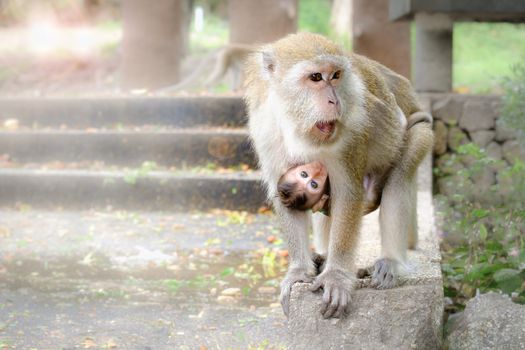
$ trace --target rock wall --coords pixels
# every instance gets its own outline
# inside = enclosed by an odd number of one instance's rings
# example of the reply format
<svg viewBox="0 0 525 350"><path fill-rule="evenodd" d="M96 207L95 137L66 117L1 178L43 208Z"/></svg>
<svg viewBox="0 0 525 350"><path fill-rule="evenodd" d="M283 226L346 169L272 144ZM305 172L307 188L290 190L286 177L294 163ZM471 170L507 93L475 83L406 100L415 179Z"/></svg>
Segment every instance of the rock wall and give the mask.
<svg viewBox="0 0 525 350"><path fill-rule="evenodd" d="M520 146L516 138L516 133L504 127L499 117L502 103L500 96L491 95L427 94L421 94L420 98L424 108L430 110L434 118L435 143L434 148L434 166L444 172L451 173L447 161L452 154L456 153L459 146L471 142L485 150L489 156L495 159L504 161L509 165L514 164L516 159L525 160L525 151ZM489 167L478 177L472 180L479 186L481 191L499 182L498 167ZM433 191L449 195L454 189L447 188L447 183L438 178L437 187ZM469 164L454 164L454 171L459 171Z"/></svg>

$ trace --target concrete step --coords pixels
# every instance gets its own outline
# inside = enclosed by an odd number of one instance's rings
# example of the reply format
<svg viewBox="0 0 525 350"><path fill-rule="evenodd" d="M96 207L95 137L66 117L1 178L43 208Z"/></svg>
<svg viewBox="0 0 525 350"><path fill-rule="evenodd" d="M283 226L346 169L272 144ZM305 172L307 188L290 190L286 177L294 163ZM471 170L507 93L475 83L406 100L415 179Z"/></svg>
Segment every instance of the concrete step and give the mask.
<svg viewBox="0 0 525 350"><path fill-rule="evenodd" d="M180 127L187 127L199 125L222 126L240 126L246 123L244 104L240 97L114 97L110 98L0 98L0 122L13 118L18 120L20 125L31 127L35 125L56 127L65 126L70 128L113 127L120 125L160 125Z"/></svg>
<svg viewBox="0 0 525 350"><path fill-rule="evenodd" d="M51 208L86 209L111 207L120 209L185 211L192 210L205 210L216 208L256 211L265 204L265 195L260 185L258 172L235 172L222 174L211 172L200 173L180 171L171 172L161 171L149 171L142 169L123 171L57 170L12 169L0 169L0 206L12 206L18 202L39 208Z"/></svg>
<svg viewBox="0 0 525 350"><path fill-rule="evenodd" d="M90 161L100 161L110 165L138 166L145 161L153 161L159 165L172 166L203 166L211 163L225 167L242 164L246 164L252 167L256 167L256 160L245 129L209 128L190 128L182 129L147 131L138 131L94 130L85 131L77 130L47 130L31 131L25 130L0 132L0 153L8 154L11 160L17 163L24 163L31 162L42 163L56 161L69 162Z"/></svg>
<svg viewBox="0 0 525 350"><path fill-rule="evenodd" d="M191 348L257 348L274 349L283 348L286 337L285 319L278 302L278 283L286 268L286 260L269 253L279 251L281 245L267 242L267 235L280 235L273 225L274 216L222 211L186 214L110 211L45 211L25 210L0 210L0 323L1 327L0 342L18 349L43 348L71 349L76 348L168 349Z"/></svg>

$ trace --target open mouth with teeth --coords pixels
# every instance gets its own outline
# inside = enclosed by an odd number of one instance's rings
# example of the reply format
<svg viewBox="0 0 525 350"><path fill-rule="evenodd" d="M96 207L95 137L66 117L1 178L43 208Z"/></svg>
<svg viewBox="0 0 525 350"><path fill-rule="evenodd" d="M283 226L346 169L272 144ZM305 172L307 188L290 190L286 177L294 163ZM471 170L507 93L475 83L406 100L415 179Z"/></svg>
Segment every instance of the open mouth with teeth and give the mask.
<svg viewBox="0 0 525 350"><path fill-rule="evenodd" d="M335 128L335 121L320 121L315 124L316 128L324 135L329 136L334 132Z"/></svg>

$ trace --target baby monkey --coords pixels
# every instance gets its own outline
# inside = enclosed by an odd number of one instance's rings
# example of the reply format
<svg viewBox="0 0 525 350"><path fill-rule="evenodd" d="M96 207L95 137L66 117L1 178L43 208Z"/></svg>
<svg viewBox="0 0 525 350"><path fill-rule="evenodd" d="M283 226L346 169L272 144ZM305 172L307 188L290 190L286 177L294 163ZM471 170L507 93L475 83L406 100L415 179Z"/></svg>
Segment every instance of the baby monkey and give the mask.
<svg viewBox="0 0 525 350"><path fill-rule="evenodd" d="M278 194L283 205L288 208L303 211L311 209L313 213L320 212L328 216L330 215L330 187L328 174L326 168L322 162L318 161L295 166L280 177L278 184ZM366 175L364 179L365 199L366 200L364 215L376 210L380 203L382 189L379 188L377 180L370 175Z"/></svg>
<svg viewBox="0 0 525 350"><path fill-rule="evenodd" d="M280 178L278 182L278 195L283 205L290 209L305 211L311 209L313 213L320 212L328 216L330 215L330 187L328 174L326 168L322 162L318 161L295 166L287 170ZM366 174L363 180L365 206L363 216L376 210L380 204L385 178L380 178L371 174ZM422 112L418 112L410 115L406 123L406 130L419 123L432 123L432 118L428 113Z"/></svg>
<svg viewBox="0 0 525 350"><path fill-rule="evenodd" d="M310 209L314 212L321 212L329 216L329 195L330 189L328 175L326 168L319 160L313 162L295 166L291 168L284 174L280 178L278 184L278 194L283 205L287 208L304 211Z"/></svg>

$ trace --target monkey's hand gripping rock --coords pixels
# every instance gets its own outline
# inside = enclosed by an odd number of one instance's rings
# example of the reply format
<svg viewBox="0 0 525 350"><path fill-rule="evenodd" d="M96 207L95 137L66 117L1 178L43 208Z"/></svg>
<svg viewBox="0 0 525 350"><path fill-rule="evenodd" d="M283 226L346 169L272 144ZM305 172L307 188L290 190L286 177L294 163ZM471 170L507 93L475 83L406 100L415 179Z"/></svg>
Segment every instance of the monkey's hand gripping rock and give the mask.
<svg viewBox="0 0 525 350"><path fill-rule="evenodd" d="M354 278L349 272L343 269L336 269L327 269L318 276L310 288L310 291L314 292L320 289L323 290L321 314L322 314L324 318L341 318L349 313L351 298L351 294L354 288Z"/></svg>
<svg viewBox="0 0 525 350"><path fill-rule="evenodd" d="M299 268L292 268L288 270L288 271L280 286L281 291L280 296L280 300L284 313L288 318L289 312L290 296L292 287L296 282L311 283L314 278L312 274L308 273L307 269Z"/></svg>

